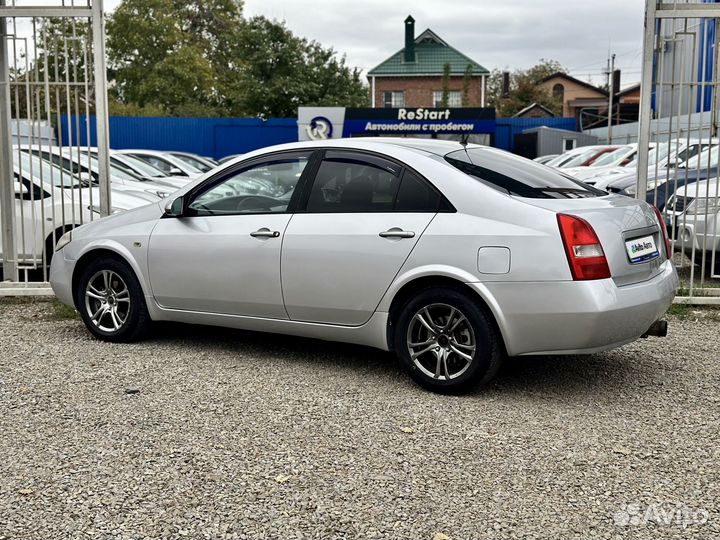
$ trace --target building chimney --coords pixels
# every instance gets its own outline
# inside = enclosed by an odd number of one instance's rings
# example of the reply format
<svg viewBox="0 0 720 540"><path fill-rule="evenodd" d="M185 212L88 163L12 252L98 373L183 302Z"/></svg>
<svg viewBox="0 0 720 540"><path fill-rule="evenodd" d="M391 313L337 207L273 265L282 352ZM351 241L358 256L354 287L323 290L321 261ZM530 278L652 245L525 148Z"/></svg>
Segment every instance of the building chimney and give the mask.
<svg viewBox="0 0 720 540"><path fill-rule="evenodd" d="M502 83L501 98L510 98L510 73L506 71L502 73Z"/></svg>
<svg viewBox="0 0 720 540"><path fill-rule="evenodd" d="M415 19L409 14L405 21L405 39L404 58L404 62L415 62L414 35L414 25Z"/></svg>

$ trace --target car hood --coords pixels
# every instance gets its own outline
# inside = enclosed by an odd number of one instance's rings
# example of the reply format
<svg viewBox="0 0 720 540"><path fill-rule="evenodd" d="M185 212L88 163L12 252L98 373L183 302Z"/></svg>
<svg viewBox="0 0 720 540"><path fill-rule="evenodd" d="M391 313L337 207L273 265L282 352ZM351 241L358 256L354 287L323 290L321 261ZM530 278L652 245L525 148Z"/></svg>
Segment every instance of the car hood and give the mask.
<svg viewBox="0 0 720 540"><path fill-rule="evenodd" d="M708 197L712 199L720 196L720 181L716 178L712 178L712 179L695 182L679 187L678 188L675 193L679 196L689 196L695 198L701 198Z"/></svg>
<svg viewBox="0 0 720 540"><path fill-rule="evenodd" d="M111 233L121 227L151 220L159 219L163 214L162 203L153 203L143 206L137 207L127 211L101 218L96 218L91 222L83 225L73 230L73 240L95 236L99 237Z"/></svg>

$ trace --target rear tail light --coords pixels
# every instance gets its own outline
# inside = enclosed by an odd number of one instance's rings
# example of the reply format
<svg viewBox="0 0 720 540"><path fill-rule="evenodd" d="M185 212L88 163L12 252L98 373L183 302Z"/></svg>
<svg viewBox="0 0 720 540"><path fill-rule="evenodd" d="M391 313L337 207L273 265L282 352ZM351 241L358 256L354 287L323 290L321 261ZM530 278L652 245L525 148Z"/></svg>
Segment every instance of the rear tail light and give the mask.
<svg viewBox="0 0 720 540"><path fill-rule="evenodd" d="M606 257L596 233L588 222L576 216L558 213L557 217L561 235L572 274L574 280L593 280L610 278L611 276Z"/></svg>
<svg viewBox="0 0 720 540"><path fill-rule="evenodd" d="M653 206L654 211L658 220L664 241L667 259L671 259L672 251L671 243L669 238L665 221L661 213L657 207Z"/></svg>

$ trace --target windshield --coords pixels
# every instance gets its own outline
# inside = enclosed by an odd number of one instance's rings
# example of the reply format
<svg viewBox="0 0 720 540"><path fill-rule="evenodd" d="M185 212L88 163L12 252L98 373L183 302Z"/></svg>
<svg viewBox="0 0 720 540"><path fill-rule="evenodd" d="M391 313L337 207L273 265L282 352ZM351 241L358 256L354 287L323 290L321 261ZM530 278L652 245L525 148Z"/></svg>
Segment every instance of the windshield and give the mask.
<svg viewBox="0 0 720 540"><path fill-rule="evenodd" d="M23 173L36 179L46 185L52 185L56 187L69 188L76 188L87 187L87 184L83 184L78 178L68 171L35 155L21 152L19 162L17 156L14 152L14 159L16 168Z"/></svg>
<svg viewBox="0 0 720 540"><path fill-rule="evenodd" d="M631 149L630 147L621 147L614 151L607 153L599 158L589 166L592 167L600 167L613 165L621 161L628 154Z"/></svg>
<svg viewBox="0 0 720 540"><path fill-rule="evenodd" d="M571 150L560 155L547 162L546 165L552 167L561 167L578 155L579 152L576 150Z"/></svg>
<svg viewBox="0 0 720 540"><path fill-rule="evenodd" d="M670 143L660 143L655 147L650 150L648 158L648 165L652 165L663 160L671 153L676 153L679 146L677 142L674 141Z"/></svg>
<svg viewBox="0 0 720 540"><path fill-rule="evenodd" d="M168 176L165 172L141 159L127 154L122 157L133 169L137 170L139 174L146 176L155 178Z"/></svg>
<svg viewBox="0 0 720 540"><path fill-rule="evenodd" d="M199 170L204 173L212 170L212 167L197 159L187 155L183 154L172 154L173 156L187 164Z"/></svg>
<svg viewBox="0 0 720 540"><path fill-rule="evenodd" d="M489 148L468 148L449 153L445 157L446 161L469 176L494 189L510 195L529 198L581 198L602 196L606 193L576 180L565 174L534 162L509 153Z"/></svg>
<svg viewBox="0 0 720 540"><path fill-rule="evenodd" d="M696 156L700 152L704 150L710 146L706 143L693 143L675 155L674 163L681 167L684 167L684 162Z"/></svg>
<svg viewBox="0 0 720 540"><path fill-rule="evenodd" d="M592 148L594 149L589 149L573 157L569 160L565 162L560 165L561 168L565 168L581 166L585 162L600 152L600 149Z"/></svg>
<svg viewBox="0 0 720 540"><path fill-rule="evenodd" d="M706 168L710 167L711 168L717 167L720 161L720 146L713 146L704 150L699 154L687 160L681 167L689 169Z"/></svg>
<svg viewBox="0 0 720 540"><path fill-rule="evenodd" d="M96 186L98 183L97 177L98 177L99 166L97 157L84 154L80 156L76 156L76 163L78 160L84 171L89 172L93 175L93 182ZM110 172L111 180L130 181L142 181L142 179L130 171L121 168L111 161L110 168Z"/></svg>

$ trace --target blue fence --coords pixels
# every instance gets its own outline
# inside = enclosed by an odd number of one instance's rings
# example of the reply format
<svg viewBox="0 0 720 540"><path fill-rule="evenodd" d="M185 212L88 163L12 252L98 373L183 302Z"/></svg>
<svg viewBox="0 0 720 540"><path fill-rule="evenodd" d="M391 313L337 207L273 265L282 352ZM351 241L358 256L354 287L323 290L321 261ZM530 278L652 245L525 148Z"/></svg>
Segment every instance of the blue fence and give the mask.
<svg viewBox="0 0 720 540"><path fill-rule="evenodd" d="M266 121L253 118L228 119L220 118L117 117L109 117L110 145L115 149L141 148L145 149L185 151L215 158L247 152L255 149L298 140L297 120L293 119L270 119ZM514 136L529 128L544 126L574 131L578 129L574 118L497 118L494 146L511 152L514 148ZM88 145L86 117L70 118L72 137L68 134L68 117L61 117L62 144L77 144L79 131L79 145ZM94 116L90 116L90 146L96 146L96 121Z"/></svg>
<svg viewBox="0 0 720 540"><path fill-rule="evenodd" d="M552 118L498 118L496 121L496 128L494 146L503 150L514 151L514 141L515 135L519 134L527 129L544 126L552 128L563 129L573 131L577 131L577 121L573 118Z"/></svg>
<svg viewBox="0 0 720 540"><path fill-rule="evenodd" d="M110 144L113 149L141 148L145 149L185 151L215 158L242 153L271 145L297 141L298 135L297 121L293 119L270 119L266 121L253 118L232 119L214 118L171 118L149 117L109 117ZM79 130L79 144L87 146L87 117L70 118L72 137L68 134L68 117L61 117L62 140L64 144L77 144ZM90 146L96 146L96 118L90 115Z"/></svg>

